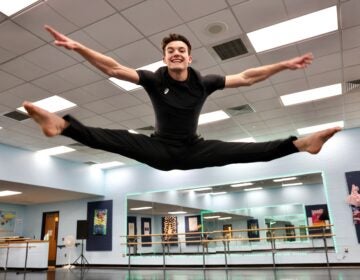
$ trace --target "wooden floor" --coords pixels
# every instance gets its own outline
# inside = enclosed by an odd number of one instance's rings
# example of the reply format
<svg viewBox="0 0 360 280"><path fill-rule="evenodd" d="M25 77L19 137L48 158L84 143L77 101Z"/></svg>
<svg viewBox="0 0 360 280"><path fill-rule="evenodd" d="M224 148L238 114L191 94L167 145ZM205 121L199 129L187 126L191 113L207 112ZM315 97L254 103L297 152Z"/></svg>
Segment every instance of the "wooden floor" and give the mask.
<svg viewBox="0 0 360 280"><path fill-rule="evenodd" d="M14 271L0 272L0 280L69 280L155 280L159 279L180 280L269 280L360 280L360 267L358 268L316 268L294 269L288 268L272 270L267 268L249 269L230 269L226 270L218 269L203 270L199 269L171 269L166 270L156 269L141 269L133 270L108 268L102 269L95 268L85 269L76 268L68 269L60 268L50 271L19 273Z"/></svg>

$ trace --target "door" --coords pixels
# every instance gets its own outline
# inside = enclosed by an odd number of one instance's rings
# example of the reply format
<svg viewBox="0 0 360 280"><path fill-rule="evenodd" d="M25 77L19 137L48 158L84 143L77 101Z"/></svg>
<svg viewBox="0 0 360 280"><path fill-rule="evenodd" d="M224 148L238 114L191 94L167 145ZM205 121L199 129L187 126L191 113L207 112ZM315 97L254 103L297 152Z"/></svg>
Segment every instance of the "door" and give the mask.
<svg viewBox="0 0 360 280"><path fill-rule="evenodd" d="M44 212L43 214L42 231L42 239L47 239L49 242L49 246L48 265L51 266L55 266L56 264L57 247L58 231L59 216L59 212Z"/></svg>

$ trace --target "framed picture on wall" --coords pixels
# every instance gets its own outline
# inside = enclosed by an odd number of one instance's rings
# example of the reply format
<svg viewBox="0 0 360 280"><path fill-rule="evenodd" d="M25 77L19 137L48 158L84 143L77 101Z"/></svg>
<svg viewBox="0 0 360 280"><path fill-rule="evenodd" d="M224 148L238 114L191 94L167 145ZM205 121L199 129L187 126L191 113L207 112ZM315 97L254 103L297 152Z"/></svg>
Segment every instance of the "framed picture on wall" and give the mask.
<svg viewBox="0 0 360 280"><path fill-rule="evenodd" d="M95 209L94 212L94 218L93 231L93 235L106 235L107 233L107 209Z"/></svg>
<svg viewBox="0 0 360 280"><path fill-rule="evenodd" d="M256 219L248 219L247 222L248 234L248 238L258 238L260 237L259 230L258 231L259 227L258 220ZM250 240L253 241L260 241L258 240Z"/></svg>
<svg viewBox="0 0 360 280"><path fill-rule="evenodd" d="M200 215L197 215L193 216L185 216L185 232L187 233L185 237L186 241L186 245L198 245L200 244L201 234L201 217Z"/></svg>
<svg viewBox="0 0 360 280"><path fill-rule="evenodd" d="M162 227L163 241L169 241L170 246L178 246L178 243L175 243L178 241L178 237L177 232L178 231L177 218L176 216L164 216L166 217L162 217Z"/></svg>
<svg viewBox="0 0 360 280"><path fill-rule="evenodd" d="M141 245L143 247L150 247L153 245L149 244L145 244L152 242L152 238L151 233L152 233L151 228L151 218L143 217L141 219L141 242L144 243L146 243Z"/></svg>
<svg viewBox="0 0 360 280"><path fill-rule="evenodd" d="M308 224L309 227L315 226L314 227L316 228L310 228L308 230L309 234L320 234L324 232L327 233L331 233L331 229L328 225L330 224L329 220L329 216L327 204L318 204L316 205L306 205L305 208Z"/></svg>

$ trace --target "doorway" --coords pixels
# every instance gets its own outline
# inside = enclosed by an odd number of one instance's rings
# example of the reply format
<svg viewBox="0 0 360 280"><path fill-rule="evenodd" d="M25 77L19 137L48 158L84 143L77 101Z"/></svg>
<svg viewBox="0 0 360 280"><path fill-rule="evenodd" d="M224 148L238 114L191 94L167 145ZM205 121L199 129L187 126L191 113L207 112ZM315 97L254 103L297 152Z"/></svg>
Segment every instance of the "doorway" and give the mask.
<svg viewBox="0 0 360 280"><path fill-rule="evenodd" d="M50 242L49 243L48 266L55 266L56 264L57 247L58 233L59 216L59 212L44 212L43 214L41 239L46 239Z"/></svg>

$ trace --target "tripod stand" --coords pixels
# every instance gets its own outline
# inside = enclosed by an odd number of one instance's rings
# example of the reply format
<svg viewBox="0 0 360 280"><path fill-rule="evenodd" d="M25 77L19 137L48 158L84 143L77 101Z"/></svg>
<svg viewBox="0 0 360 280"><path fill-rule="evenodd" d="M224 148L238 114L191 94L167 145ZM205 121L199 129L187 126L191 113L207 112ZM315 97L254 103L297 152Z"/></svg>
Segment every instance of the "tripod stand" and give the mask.
<svg viewBox="0 0 360 280"><path fill-rule="evenodd" d="M80 265L82 269L85 266L89 265L89 263L87 259L86 258L83 253L84 249L84 239L82 239L81 242L81 255L74 261L73 265Z"/></svg>

